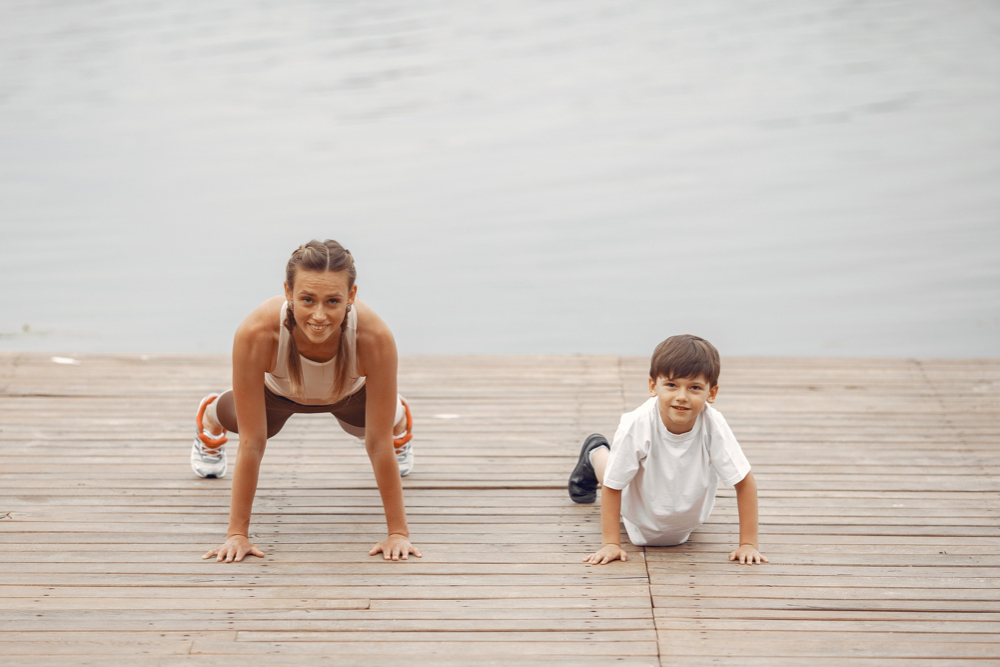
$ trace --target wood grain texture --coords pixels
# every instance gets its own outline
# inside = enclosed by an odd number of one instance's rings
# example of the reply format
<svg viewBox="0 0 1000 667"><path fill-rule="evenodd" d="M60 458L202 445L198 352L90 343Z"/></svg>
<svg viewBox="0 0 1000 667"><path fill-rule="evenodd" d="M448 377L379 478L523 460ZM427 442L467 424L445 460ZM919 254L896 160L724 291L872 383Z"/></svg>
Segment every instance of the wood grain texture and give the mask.
<svg viewBox="0 0 1000 667"><path fill-rule="evenodd" d="M1000 360L724 358L717 405L742 443L760 487L761 548L772 564L747 568L727 561L739 533L734 491L722 487L712 517L684 546L646 549L626 545L631 560L597 568L580 561L600 540L599 505L574 505L564 489L583 437L594 431L612 435L620 414L646 400L647 359L607 356L535 357L403 357L398 383L415 411L416 469L404 482L411 534L425 557L398 564L367 556L370 545L385 535L381 503L363 446L324 415L296 415L268 445L254 510L253 537L268 557L229 565L200 560L200 554L222 541L227 521L230 480L197 480L188 467L193 411L202 394L229 386L230 366L226 356L80 356L78 365L54 364L46 354L1 354L0 364L0 648L5 664L215 664L248 659L273 665L360 664L399 654L415 665L674 665L787 665L984 664L1000 654Z"/></svg>

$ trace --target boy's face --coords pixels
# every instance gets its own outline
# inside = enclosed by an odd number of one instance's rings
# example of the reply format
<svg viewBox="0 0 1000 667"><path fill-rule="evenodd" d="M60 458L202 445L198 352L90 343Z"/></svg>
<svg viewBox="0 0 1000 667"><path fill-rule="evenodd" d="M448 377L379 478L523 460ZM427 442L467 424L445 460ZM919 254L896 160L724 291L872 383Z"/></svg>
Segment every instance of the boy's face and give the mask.
<svg viewBox="0 0 1000 667"><path fill-rule="evenodd" d="M709 387L707 379L703 375L696 378L668 378L661 376L655 380L649 379L650 396L657 397L660 416L669 433L682 434L691 431L698 416L706 404L714 402L719 386Z"/></svg>

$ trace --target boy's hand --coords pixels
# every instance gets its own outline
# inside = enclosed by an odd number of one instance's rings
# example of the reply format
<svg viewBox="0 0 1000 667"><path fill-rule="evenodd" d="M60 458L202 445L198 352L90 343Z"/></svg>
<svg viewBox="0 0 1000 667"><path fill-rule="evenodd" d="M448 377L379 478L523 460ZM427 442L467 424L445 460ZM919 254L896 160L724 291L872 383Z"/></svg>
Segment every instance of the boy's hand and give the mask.
<svg viewBox="0 0 1000 667"><path fill-rule="evenodd" d="M766 563L770 561L759 552L755 546L750 544L741 544L737 549L729 554L729 561L738 561L739 563L749 565Z"/></svg>
<svg viewBox="0 0 1000 667"><path fill-rule="evenodd" d="M582 561L592 564L606 564L616 560L627 561L627 553L617 544L606 544L600 550L585 557Z"/></svg>
<svg viewBox="0 0 1000 667"><path fill-rule="evenodd" d="M408 559L408 554L412 554L418 557L422 557L418 549L411 544L407 536L397 533L392 533L385 540L374 545L370 551L370 555L375 555L382 552L385 560L391 560L395 561Z"/></svg>

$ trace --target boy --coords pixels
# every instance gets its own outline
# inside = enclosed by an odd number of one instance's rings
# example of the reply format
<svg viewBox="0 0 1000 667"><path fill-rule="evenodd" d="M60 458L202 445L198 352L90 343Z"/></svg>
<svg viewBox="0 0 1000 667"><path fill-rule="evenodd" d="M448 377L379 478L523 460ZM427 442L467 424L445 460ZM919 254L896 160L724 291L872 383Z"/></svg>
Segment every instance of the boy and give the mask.
<svg viewBox="0 0 1000 667"><path fill-rule="evenodd" d="M740 528L739 547L728 555L730 560L750 565L769 561L758 550L758 510L756 485L747 460L722 415L710 405L717 395L720 364L717 349L702 338L689 335L671 336L656 347L651 360L649 388L651 398L635 410L622 416L611 447L599 433L587 437L567 487L574 503L593 503L599 483L603 486L601 512L602 548L583 560L592 564L606 564L617 559L628 560L620 545L620 522L623 518L629 540L637 546L670 546L684 543L692 531L707 519L712 509L719 480L736 488Z"/></svg>

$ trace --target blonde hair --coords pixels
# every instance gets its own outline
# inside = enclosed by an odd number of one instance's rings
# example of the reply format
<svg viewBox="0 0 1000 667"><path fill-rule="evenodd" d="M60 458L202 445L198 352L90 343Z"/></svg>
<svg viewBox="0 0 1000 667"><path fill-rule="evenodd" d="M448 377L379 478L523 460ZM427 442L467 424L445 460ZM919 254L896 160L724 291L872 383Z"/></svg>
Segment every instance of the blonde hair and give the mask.
<svg viewBox="0 0 1000 667"><path fill-rule="evenodd" d="M321 272L346 272L348 279L348 289L353 288L357 274L352 254L336 241L328 239L323 241L313 240L297 248L292 254L286 266L286 282L290 291L293 289L298 270ZM330 403L334 403L341 398L351 380L349 373L355 366L356 351L353 337L344 336L351 307L350 304L340 327L341 335L333 385L331 386ZM304 389L299 351L293 334L296 323L291 302L286 310L284 325L289 332L289 340L287 366L293 396L304 396Z"/></svg>

